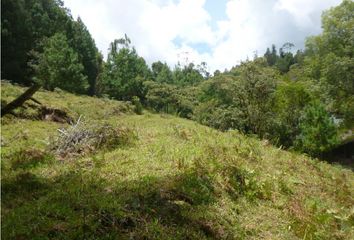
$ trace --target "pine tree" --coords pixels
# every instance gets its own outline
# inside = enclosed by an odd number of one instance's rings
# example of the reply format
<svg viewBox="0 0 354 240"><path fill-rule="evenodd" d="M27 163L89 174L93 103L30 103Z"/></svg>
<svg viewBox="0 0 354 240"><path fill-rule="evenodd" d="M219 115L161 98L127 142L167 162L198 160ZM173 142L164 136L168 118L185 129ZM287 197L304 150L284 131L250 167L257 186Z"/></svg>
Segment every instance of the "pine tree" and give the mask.
<svg viewBox="0 0 354 240"><path fill-rule="evenodd" d="M79 61L77 53L73 49L69 47L66 36L62 33L58 33L47 40L44 46L44 52L38 55L38 63L33 66L35 70L35 79L47 89L52 90L56 87L75 93L86 93L88 85L87 79L83 72L84 69L82 65Z"/></svg>
<svg viewBox="0 0 354 240"><path fill-rule="evenodd" d="M88 94L92 96L96 93L96 81L98 73L99 68L98 64L97 57L98 50L93 39L85 25L82 21L80 17L78 17L77 21L72 22L73 26L72 32L69 32L70 37L69 37L71 44L72 48L78 53L79 60L82 64L84 68L83 73L87 76L89 85Z"/></svg>

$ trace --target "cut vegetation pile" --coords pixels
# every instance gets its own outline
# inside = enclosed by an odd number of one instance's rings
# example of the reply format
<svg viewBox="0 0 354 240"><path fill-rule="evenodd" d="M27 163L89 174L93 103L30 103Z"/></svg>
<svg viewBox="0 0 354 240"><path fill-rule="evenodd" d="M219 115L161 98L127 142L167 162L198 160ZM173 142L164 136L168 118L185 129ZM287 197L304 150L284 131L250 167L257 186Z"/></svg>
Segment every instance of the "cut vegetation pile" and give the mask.
<svg viewBox="0 0 354 240"><path fill-rule="evenodd" d="M72 125L55 121L47 121L10 116L5 118L2 128L2 172L1 176L2 192L2 239L247 239L354 239L354 173L350 170L338 165L333 165L273 147L267 142L245 136L235 131L220 132L193 122L168 115L149 114L135 115L129 110L123 111L124 107L132 109L130 104L87 97L81 97L62 92L37 92L34 97L44 105L57 109L67 109L74 120L83 117ZM20 91L20 87L4 84L1 93L8 99L12 92ZM70 158L75 161L59 161Z"/></svg>
<svg viewBox="0 0 354 240"><path fill-rule="evenodd" d="M102 148L111 149L118 146L123 145L127 145L132 143L136 137L135 133L131 129L122 127L113 127L110 123L93 124L89 124L84 121L82 121L80 116L76 124L72 125L67 128L58 129L59 133L58 137L53 141L50 145L51 150L55 152L58 156L62 157L82 155L86 153L94 152Z"/></svg>

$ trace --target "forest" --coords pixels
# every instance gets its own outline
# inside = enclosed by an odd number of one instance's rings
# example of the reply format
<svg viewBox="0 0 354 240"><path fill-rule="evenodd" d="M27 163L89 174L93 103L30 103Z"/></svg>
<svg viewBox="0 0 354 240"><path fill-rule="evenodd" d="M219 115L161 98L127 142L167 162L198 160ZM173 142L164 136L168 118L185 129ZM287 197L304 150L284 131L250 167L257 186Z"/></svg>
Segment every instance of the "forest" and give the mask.
<svg viewBox="0 0 354 240"><path fill-rule="evenodd" d="M304 50L297 50L292 42L285 42L282 46L271 45L265 51L239 63L228 69L209 72L208 62L167 64L163 59L149 64L140 54L127 34L111 41L106 59L81 18L74 19L62 0L1 0L1 110L32 86L38 86L30 100L5 116L1 115L1 171L2 235L8 239L354 239L353 185L353 149L346 149L343 157L341 147L352 148L354 138L354 1L344 0L337 6L324 11L321 18L322 32L318 35L306 37Z"/></svg>

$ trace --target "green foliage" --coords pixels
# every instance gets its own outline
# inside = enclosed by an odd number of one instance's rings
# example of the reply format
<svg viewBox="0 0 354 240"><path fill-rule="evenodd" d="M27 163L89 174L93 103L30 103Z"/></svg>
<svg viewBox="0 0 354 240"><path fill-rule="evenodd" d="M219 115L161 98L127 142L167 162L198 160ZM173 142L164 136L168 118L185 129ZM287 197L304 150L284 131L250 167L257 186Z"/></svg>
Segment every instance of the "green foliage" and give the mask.
<svg viewBox="0 0 354 240"><path fill-rule="evenodd" d="M143 112L143 107L141 103L139 98L137 96L133 96L132 101L132 102L134 106L134 112L137 114L141 115Z"/></svg>
<svg viewBox="0 0 354 240"><path fill-rule="evenodd" d="M231 106L224 105L220 105L215 99L202 103L196 108L195 113L194 119L200 123L223 131L231 129L235 129L244 130L246 123L244 113L239 110L238 108Z"/></svg>
<svg viewBox="0 0 354 240"><path fill-rule="evenodd" d="M145 98L145 91L143 83L149 76L150 72L143 58L139 57L135 49L130 47L130 39L126 37L126 38L119 39L112 42L106 65L104 69L103 78L104 90L102 91L115 99L122 100L131 100L133 96L138 96L143 102Z"/></svg>
<svg viewBox="0 0 354 240"><path fill-rule="evenodd" d="M33 55L29 54L32 51L42 52L42 48L41 43L43 39L48 38L59 32L66 32L71 23L71 18L67 10L63 6L62 1L48 0L33 0L29 1L19 0L5 0L1 2L1 9L2 41L1 45L2 59L1 64L2 74L2 78L11 80L20 83L27 84L31 83L33 74L32 69L28 67L27 63L33 60Z"/></svg>
<svg viewBox="0 0 354 240"><path fill-rule="evenodd" d="M275 143L280 144L286 147L290 147L293 146L295 140L300 131L299 126L299 122L301 117L303 113L304 108L308 105L311 100L311 94L308 92L307 87L304 83L300 82L294 82L285 82L279 85L275 93L274 105L273 108L275 112L275 125L271 137Z"/></svg>
<svg viewBox="0 0 354 240"><path fill-rule="evenodd" d="M354 121L354 107L352 103L354 92L354 67L354 58L345 56L341 57L337 56L333 53L330 53L325 56L321 70L321 76L320 80L322 85L321 86L325 93L326 100L332 105L331 108L333 112L339 113L339 116L345 119L348 124Z"/></svg>
<svg viewBox="0 0 354 240"><path fill-rule="evenodd" d="M84 68L83 73L87 76L89 85L88 94L92 96L97 92L96 87L97 83L96 82L100 67L99 64L102 64L97 57L98 53L98 50L96 46L94 41L85 25L82 21L80 17L77 20L72 22L72 31L68 32L70 43L73 49L77 52L79 58L80 64L81 62Z"/></svg>
<svg viewBox="0 0 354 240"><path fill-rule="evenodd" d="M166 84L160 84L150 81L144 83L146 87L147 91L146 99L147 103L148 106L152 109L158 112L173 113L173 106L176 102L173 94L177 91L177 87L172 85Z"/></svg>
<svg viewBox="0 0 354 240"><path fill-rule="evenodd" d="M95 43L87 28L80 18L75 21L61 0L3 0L2 5L2 76L21 83L28 84L37 79L46 88L52 90L57 87L76 93L83 93L134 102L136 113L141 114L143 105L157 112L171 113L183 117L196 120L202 123L222 130L237 129L245 133L256 134L262 138L266 138L286 147L292 147L295 139L300 133L300 121L303 111L312 99L317 99L326 106L327 110L342 123L342 128L350 128L354 119L354 86L353 33L354 23L353 19L354 3L349 0L345 0L338 6L324 12L322 19L323 33L307 39L305 52L299 50L294 54L292 43L286 43L277 51L275 44L266 50L263 58L255 57L254 61L248 61L223 72L216 70L212 79L206 63L178 65L172 70L167 64L160 61L154 62L150 69L143 58L139 56L128 37L115 40L110 44L110 50L106 63L96 47ZM17 114L27 118L35 115L25 109L21 109L25 114Z"/></svg>
<svg viewBox="0 0 354 240"><path fill-rule="evenodd" d="M313 102L311 105L307 106L302 117L301 116L299 127L300 132L295 142L295 147L300 150L314 156L318 156L322 153L332 149L338 142L337 134L337 130L333 120L322 105L318 102Z"/></svg>
<svg viewBox="0 0 354 240"><path fill-rule="evenodd" d="M286 52L288 53L283 53L278 59L276 62L276 66L280 72L285 73L289 71L290 66L294 64L294 58L292 53L290 52Z"/></svg>
<svg viewBox="0 0 354 240"><path fill-rule="evenodd" d="M147 90L146 98L146 102L147 106L157 112L161 112L173 114L176 114L182 117L188 118L192 118L194 108L197 103L197 97L198 89L194 87L187 87L181 88L171 84L160 83L150 82L152 81L144 83Z"/></svg>
<svg viewBox="0 0 354 240"><path fill-rule="evenodd" d="M26 12L25 5L23 0L5 0L1 2L1 65L1 74L3 79L10 79L19 82L24 81L21 79L25 79L26 72L25 72L27 60L27 53L31 48L29 41L30 33L28 26L29 25L28 18L28 12Z"/></svg>
<svg viewBox="0 0 354 240"><path fill-rule="evenodd" d="M239 66L231 70L232 75L219 75L206 82L202 88L202 92L200 98L202 102L197 111L196 119L205 124L212 126L222 126L222 129L235 128L248 133L255 133L262 137L266 134L269 128L271 128L273 119L273 113L271 108L271 104L273 100L273 94L276 88L276 81L278 77L277 73L272 68L266 67L266 62L262 59L257 59L257 61L243 63Z"/></svg>
<svg viewBox="0 0 354 240"><path fill-rule="evenodd" d="M173 76L172 72L166 63L163 63L159 61L158 62L154 62L152 65L152 76L154 80L155 81L161 83L173 83Z"/></svg>
<svg viewBox="0 0 354 240"><path fill-rule="evenodd" d="M84 69L82 65L79 61L77 53L68 45L65 35L59 33L48 39L44 45L44 52L39 55L37 64L33 65L37 81L42 84L47 89L52 90L56 87L75 93L85 93L88 85L86 76L82 73Z"/></svg>
<svg viewBox="0 0 354 240"><path fill-rule="evenodd" d="M12 160L11 165L11 169L15 170L20 169L25 169L32 168L36 167L41 164L46 164L53 163L55 160L53 154L50 153L45 151L36 149L35 148L31 148L29 149L22 149L12 154L10 157Z"/></svg>
<svg viewBox="0 0 354 240"><path fill-rule="evenodd" d="M273 117L273 113L271 109L271 105L273 100L277 80L278 76L277 72L270 68L264 67L265 63L261 59L260 62L255 62L243 64L236 72L240 72L240 85L238 89L238 101L240 104L240 109L245 113L247 122L246 127L246 132L256 133L261 137L263 137L272 125Z"/></svg>
<svg viewBox="0 0 354 240"><path fill-rule="evenodd" d="M2 138L6 144L1 147L1 233L3 239L130 239L242 239L261 239L265 236L272 239L350 239L353 234L353 214L352 210L354 174L351 170L294 153L281 150L261 141L234 131L221 132L177 117L149 113L144 115L126 114L116 108L122 109L124 103L87 96L78 96L62 91L51 92L39 90L34 97L46 106L63 107L93 120L92 124L79 127L92 133L89 143L98 143L101 135L103 141L100 149L72 159L59 158L44 151L56 141L47 141L58 136L58 128L71 133L70 125L49 121L8 118L6 124L2 126ZM25 89L2 81L1 92L2 100L10 101ZM127 140L132 139L134 144L125 145L124 134L122 127L135 130L133 135L127 134ZM83 144L85 140L79 140L79 145Z"/></svg>
<svg viewBox="0 0 354 240"><path fill-rule="evenodd" d="M265 54L264 55L264 56L266 59L269 66L271 66L275 65L277 58L278 57L277 54L276 46L273 43L272 47L272 51L271 52L269 48L268 47Z"/></svg>
<svg viewBox="0 0 354 240"><path fill-rule="evenodd" d="M203 74L202 76L203 71L198 70L193 63L191 63L186 66L182 67L179 65L177 65L173 72L173 83L179 86L194 86L202 82L204 79Z"/></svg>
<svg viewBox="0 0 354 240"><path fill-rule="evenodd" d="M344 119L346 123L352 122L354 118L354 108L352 104L347 104L351 102L354 91L354 71L352 66L354 65L353 59L354 53L354 33L352 30L354 27L354 19L353 15L354 7L354 2L349 0L344 0L339 6L332 8L324 13L322 17L322 21L323 33L314 37L308 38L306 44L306 55L305 62L309 72L313 78L315 78L322 89L322 98L326 104L330 106L330 111L335 114Z"/></svg>
<svg viewBox="0 0 354 240"><path fill-rule="evenodd" d="M32 78L36 73L28 64L36 61L37 54L43 54L45 45L43 43L58 33L65 35L69 45L78 56L78 61L82 64L84 68L82 73L88 78L89 87L87 92L91 95L95 94L96 79L98 74L98 63L96 57L98 51L92 38L86 27L79 17L77 21L73 20L68 9L64 8L62 1L50 0L33 0L29 1L17 0L13 1L6 0L1 2L2 10L2 15L1 19L2 27L2 42L1 46L2 54L2 78L28 85L32 82ZM78 89L72 89L73 93Z"/></svg>

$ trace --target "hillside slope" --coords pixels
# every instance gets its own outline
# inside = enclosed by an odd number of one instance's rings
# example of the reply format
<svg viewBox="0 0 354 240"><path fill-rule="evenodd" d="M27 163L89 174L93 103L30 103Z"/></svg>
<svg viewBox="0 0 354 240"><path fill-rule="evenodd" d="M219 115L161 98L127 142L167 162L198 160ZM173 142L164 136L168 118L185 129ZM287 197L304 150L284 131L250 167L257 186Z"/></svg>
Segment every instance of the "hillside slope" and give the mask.
<svg viewBox="0 0 354 240"><path fill-rule="evenodd" d="M58 128L68 128L69 124L38 115L38 107L29 106L24 110L18 110L17 117L9 116L2 119L1 185L2 201L1 225L3 239L215 239L354 239L354 173L350 170L276 148L263 141L244 136L234 131L220 132L193 122L168 115L151 114L133 115L130 104L87 97L81 97L62 92L53 92L40 91L33 96L44 105L63 110L74 120L82 116L82 124L98 126L108 125L129 129L133 136L131 142L103 148L66 157L56 155L51 145L59 135ZM9 101L24 89L2 82L2 101Z"/></svg>

